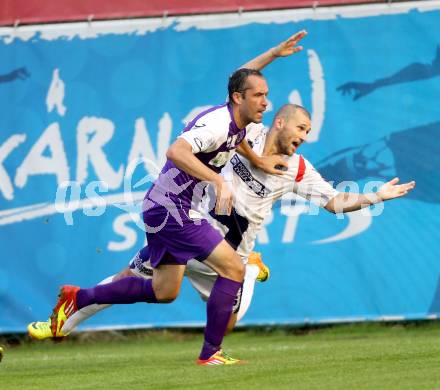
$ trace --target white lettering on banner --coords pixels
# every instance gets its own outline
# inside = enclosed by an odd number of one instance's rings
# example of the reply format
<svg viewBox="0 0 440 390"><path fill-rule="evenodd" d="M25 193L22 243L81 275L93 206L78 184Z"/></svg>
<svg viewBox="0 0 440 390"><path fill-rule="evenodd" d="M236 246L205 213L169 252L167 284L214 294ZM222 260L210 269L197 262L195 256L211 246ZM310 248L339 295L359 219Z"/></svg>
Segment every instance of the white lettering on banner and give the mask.
<svg viewBox="0 0 440 390"><path fill-rule="evenodd" d="M49 87L48 93L46 99L47 110L50 114L56 106L57 113L61 116L64 116L66 112L67 108L63 104L65 93L65 86L59 75L59 69L54 69L51 83Z"/></svg>
<svg viewBox="0 0 440 390"><path fill-rule="evenodd" d="M323 124L325 111L325 87L324 72L317 53L313 50L306 50L309 58L309 73L311 81L312 95L312 117L311 130L308 136L307 142L315 142L319 140L319 135Z"/></svg>
<svg viewBox="0 0 440 390"><path fill-rule="evenodd" d="M294 242L295 236L300 214L307 214L310 210L310 206L306 204L304 200L293 193L287 193L281 198L280 203L281 201L280 214L287 216L286 220L285 227L282 238L282 243L290 243Z"/></svg>
<svg viewBox="0 0 440 390"><path fill-rule="evenodd" d="M130 214L128 213L119 215L113 222L113 229L116 234L120 235L124 239L121 241L110 241L107 246L107 249L111 251L123 251L131 249L136 244L138 236L137 235L137 230L127 225L133 222L133 219L136 218L140 219L139 214Z"/></svg>
<svg viewBox="0 0 440 390"><path fill-rule="evenodd" d="M172 131L172 121L169 114L165 113L159 122L159 131L157 139L157 153L155 153L152 144L145 122L144 118L138 118L135 123L135 132L128 157L127 166L134 160L140 159L144 162L145 170L148 172L159 173L166 160L166 152L170 144Z"/></svg>
<svg viewBox="0 0 440 390"><path fill-rule="evenodd" d="M115 126L112 121L103 118L89 117L85 117L78 123L77 136L78 153L77 168L77 180L81 185L85 182L88 176L88 169L89 161L93 166L98 179L106 182L110 189L117 189L122 183L124 168L122 163L116 173L108 161L106 156L102 149L104 145L110 141L114 133Z"/></svg>
<svg viewBox="0 0 440 390"><path fill-rule="evenodd" d="M304 106L302 102L302 100L300 94L298 90L292 90L288 98L288 101L293 104L298 104L296 105Z"/></svg>
<svg viewBox="0 0 440 390"><path fill-rule="evenodd" d="M26 184L29 176L34 175L45 175L52 174L56 176L58 185L65 181L69 181L69 168L58 123L53 123L46 129L32 148L16 172L15 180L15 185L22 189ZM50 150L51 157L48 157L43 154L48 150Z"/></svg>
<svg viewBox="0 0 440 390"><path fill-rule="evenodd" d="M286 222L285 229L282 238L282 242L285 243L290 243L294 242L294 238L295 236L298 223L300 214L302 213L306 213L308 209L308 208L304 207L304 210L301 210L302 212L295 215L291 215L287 217Z"/></svg>
<svg viewBox="0 0 440 390"><path fill-rule="evenodd" d="M309 75L311 82L312 109L311 112L311 130L307 138L307 142L317 142L323 125L325 113L325 82L323 69L318 54L313 50L309 50L307 51L309 62ZM291 103L303 106L302 98L298 90L292 90L288 97L288 101Z"/></svg>
<svg viewBox="0 0 440 390"><path fill-rule="evenodd" d="M351 237L357 236L368 229L372 222L372 216L368 207L358 211L347 213L348 221L346 228L342 231L333 236L323 239L311 242L314 244L326 244L338 241L345 240Z"/></svg>
<svg viewBox="0 0 440 390"><path fill-rule="evenodd" d="M12 200L14 196L14 192L11 180L7 172L3 166L3 163L10 153L22 143L26 140L26 136L23 134L15 134L7 139L0 147L0 190L4 197L8 200Z"/></svg>
<svg viewBox="0 0 440 390"><path fill-rule="evenodd" d="M269 244L270 240L269 239L269 235L267 231L266 226L272 224L274 215L272 210L270 210L270 211L264 220L260 230L257 235L257 240L259 244Z"/></svg>

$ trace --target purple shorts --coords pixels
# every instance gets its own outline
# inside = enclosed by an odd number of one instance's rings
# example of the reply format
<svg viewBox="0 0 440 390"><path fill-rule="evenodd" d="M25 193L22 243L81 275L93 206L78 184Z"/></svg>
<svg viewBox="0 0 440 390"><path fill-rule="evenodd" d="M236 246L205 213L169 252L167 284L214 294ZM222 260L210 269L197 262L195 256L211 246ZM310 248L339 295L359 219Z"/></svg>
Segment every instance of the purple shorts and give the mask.
<svg viewBox="0 0 440 390"><path fill-rule="evenodd" d="M204 219L194 221L184 217L182 226L172 217L168 215L168 219L164 226L156 233L146 233L147 237L150 259L152 267L155 268L160 264L176 264L185 265L191 259L202 261L207 258L223 239L222 235ZM144 222L151 227L160 226L167 217L167 211L160 207L151 212L147 212L143 214Z"/></svg>

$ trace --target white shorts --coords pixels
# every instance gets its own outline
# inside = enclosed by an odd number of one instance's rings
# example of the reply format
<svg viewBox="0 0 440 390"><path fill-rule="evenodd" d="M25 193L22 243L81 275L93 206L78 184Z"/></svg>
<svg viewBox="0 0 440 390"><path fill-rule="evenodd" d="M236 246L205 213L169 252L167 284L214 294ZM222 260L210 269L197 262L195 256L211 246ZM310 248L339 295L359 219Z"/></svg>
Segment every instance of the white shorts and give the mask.
<svg viewBox="0 0 440 390"><path fill-rule="evenodd" d="M196 260L189 260L186 266L185 275L199 294L203 301L207 301L209 297L215 282L218 276L218 274L201 262ZM130 270L137 276L149 279L151 279L153 274L153 269L149 261L142 260L140 257L140 253L138 252L129 263ZM237 294L237 298L233 307L233 312L237 313L240 307L242 293L242 289L240 289Z"/></svg>

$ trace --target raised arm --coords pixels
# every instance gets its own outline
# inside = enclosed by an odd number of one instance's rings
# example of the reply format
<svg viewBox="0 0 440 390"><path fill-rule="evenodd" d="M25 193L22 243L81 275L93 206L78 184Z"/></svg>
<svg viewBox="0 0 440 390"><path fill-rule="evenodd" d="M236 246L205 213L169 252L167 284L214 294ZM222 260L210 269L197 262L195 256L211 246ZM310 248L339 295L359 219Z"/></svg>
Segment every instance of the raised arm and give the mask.
<svg viewBox="0 0 440 390"><path fill-rule="evenodd" d="M362 194L354 193L340 193L330 200L325 207L325 209L333 213L343 213L356 211L377 203L401 197L405 195L416 186L414 181L398 185L399 178L395 178L386 183L375 193Z"/></svg>
<svg viewBox="0 0 440 390"><path fill-rule="evenodd" d="M246 63L240 68L247 68L251 69L262 70L266 66L279 57L284 57L289 56L293 54L302 50L304 48L301 46L296 46L301 39L307 35L307 33L305 30L301 30L276 46L271 48L262 54Z"/></svg>

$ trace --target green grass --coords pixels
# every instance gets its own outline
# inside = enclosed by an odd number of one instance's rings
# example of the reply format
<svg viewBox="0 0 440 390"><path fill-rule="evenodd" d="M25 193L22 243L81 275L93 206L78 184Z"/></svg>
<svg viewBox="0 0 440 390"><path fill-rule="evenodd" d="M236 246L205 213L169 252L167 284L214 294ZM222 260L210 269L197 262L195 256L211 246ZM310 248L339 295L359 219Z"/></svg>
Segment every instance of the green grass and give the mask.
<svg viewBox="0 0 440 390"><path fill-rule="evenodd" d="M41 389L56 388L79 389L174 389L178 388L203 389L411 389L440 389L440 323L421 323L403 326L397 325L362 324L310 330L301 334L296 330L250 330L237 332L226 339L225 348L231 355L246 359L250 362L244 366L214 367L197 367L194 362L201 345L202 334L193 332L133 332L123 335L119 334L81 335L57 344L50 342L25 342L7 348L4 358L0 365L0 389Z"/></svg>

